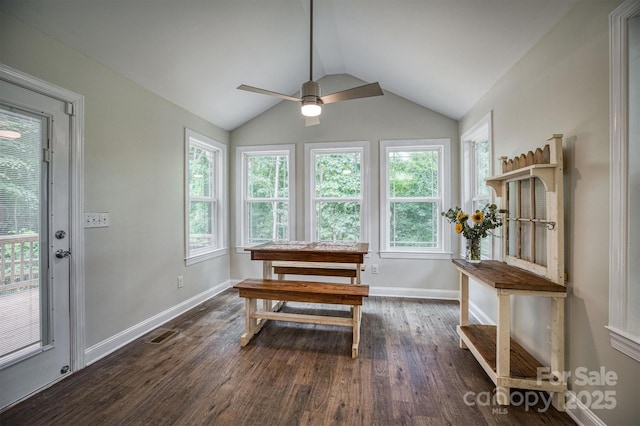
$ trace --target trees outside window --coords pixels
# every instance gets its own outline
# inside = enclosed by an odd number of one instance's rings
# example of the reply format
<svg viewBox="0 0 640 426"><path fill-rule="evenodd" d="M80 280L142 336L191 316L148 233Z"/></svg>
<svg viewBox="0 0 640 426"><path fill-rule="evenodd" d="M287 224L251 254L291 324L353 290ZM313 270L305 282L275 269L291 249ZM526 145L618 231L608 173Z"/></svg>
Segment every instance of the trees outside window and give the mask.
<svg viewBox="0 0 640 426"><path fill-rule="evenodd" d="M39 230L40 201L40 181L42 148L40 139L43 132L43 125L40 118L32 117L26 112L16 113L0 108L0 128L4 130L11 130L19 133L20 137L15 139L5 138L0 139L1 146L0 151L0 235L37 234Z"/></svg>
<svg viewBox="0 0 640 426"><path fill-rule="evenodd" d="M237 148L237 181L239 185L239 194L241 218L242 223L237 237L242 246L250 246L274 240L289 240L293 238L293 198L295 191L294 182L291 172L294 168L294 145L289 145L277 146L241 147Z"/></svg>
<svg viewBox="0 0 640 426"><path fill-rule="evenodd" d="M449 200L449 139L444 139L429 140L381 141L381 257L414 257L414 255L443 254L448 248L448 237L443 234L443 221L440 213Z"/></svg>
<svg viewBox="0 0 640 426"><path fill-rule="evenodd" d="M482 209L488 204L492 204L492 190L484 181L492 176L491 159L492 152L491 147L491 114L488 114L462 136L461 141L462 162L461 166L462 174L462 206L465 211L474 212ZM494 259L494 247L499 247L499 243L492 238L482 238L481 243L482 259Z"/></svg>
<svg viewBox="0 0 640 426"><path fill-rule="evenodd" d="M226 164L226 147L222 144L188 129L185 130L185 169L186 173L185 184L185 212L186 222L185 227L187 235L186 242L186 258L188 263L209 258L225 249L224 228L224 190L225 186L224 177L226 173L223 169Z"/></svg>
<svg viewBox="0 0 640 426"><path fill-rule="evenodd" d="M339 241L352 242L369 240L366 220L367 210L366 206L368 149L368 142L353 142L355 143L306 144L308 221L307 238L314 241L335 242Z"/></svg>

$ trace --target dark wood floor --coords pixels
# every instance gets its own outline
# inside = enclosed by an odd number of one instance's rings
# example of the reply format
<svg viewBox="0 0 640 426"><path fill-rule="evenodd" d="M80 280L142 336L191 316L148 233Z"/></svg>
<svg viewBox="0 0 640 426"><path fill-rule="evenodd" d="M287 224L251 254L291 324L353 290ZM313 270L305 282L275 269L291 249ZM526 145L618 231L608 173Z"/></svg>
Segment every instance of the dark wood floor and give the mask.
<svg viewBox="0 0 640 426"><path fill-rule="evenodd" d="M551 408L544 412L522 406L502 408L472 396L482 393L486 396L493 391L493 385L468 350L459 349L455 331L458 312L458 302L370 297L365 301L359 359L351 360L351 334L348 328L279 322L269 322L245 349L240 347L239 340L244 328L243 305L235 290L229 290L35 396L0 414L0 425L235 425L481 425L490 424L555 425L574 424L568 416ZM148 342L170 328L179 331L159 345ZM283 308L291 311L308 310L310 306L290 303ZM464 401L470 402L486 402L472 406Z"/></svg>

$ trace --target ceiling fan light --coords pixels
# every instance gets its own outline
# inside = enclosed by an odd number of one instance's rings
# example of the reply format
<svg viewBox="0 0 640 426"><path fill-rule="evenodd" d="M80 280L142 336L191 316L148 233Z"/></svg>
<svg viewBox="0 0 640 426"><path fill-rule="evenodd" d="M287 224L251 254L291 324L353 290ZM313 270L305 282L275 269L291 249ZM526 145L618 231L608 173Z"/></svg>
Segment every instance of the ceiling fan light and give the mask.
<svg viewBox="0 0 640 426"><path fill-rule="evenodd" d="M19 132L8 130L0 130L0 138L9 139L17 139L21 137L21 135Z"/></svg>
<svg viewBox="0 0 640 426"><path fill-rule="evenodd" d="M308 103L303 103L301 109L302 115L308 117L313 117L318 116L321 114L322 108L320 104L316 102L310 102Z"/></svg>

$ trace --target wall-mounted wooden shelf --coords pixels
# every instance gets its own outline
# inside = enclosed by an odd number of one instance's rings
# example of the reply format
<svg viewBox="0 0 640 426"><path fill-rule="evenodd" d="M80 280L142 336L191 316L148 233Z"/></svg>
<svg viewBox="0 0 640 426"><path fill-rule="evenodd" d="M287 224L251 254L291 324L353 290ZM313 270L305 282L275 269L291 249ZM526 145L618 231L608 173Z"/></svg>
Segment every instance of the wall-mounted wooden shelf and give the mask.
<svg viewBox="0 0 640 426"><path fill-rule="evenodd" d="M547 191L555 191L555 171L558 164L552 163L554 164L536 164L512 171L487 179L485 180L486 184L493 188L497 197L503 197L503 183L506 182L532 177L537 177L543 182Z"/></svg>

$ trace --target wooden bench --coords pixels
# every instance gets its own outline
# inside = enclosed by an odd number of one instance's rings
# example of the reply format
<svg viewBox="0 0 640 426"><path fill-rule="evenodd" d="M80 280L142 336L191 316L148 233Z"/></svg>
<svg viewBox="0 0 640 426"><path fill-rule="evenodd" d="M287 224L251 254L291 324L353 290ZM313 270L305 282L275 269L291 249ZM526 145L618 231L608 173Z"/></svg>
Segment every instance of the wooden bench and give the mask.
<svg viewBox="0 0 640 426"><path fill-rule="evenodd" d="M305 262L283 261L273 261L272 266L275 274L277 274L279 280L283 280L285 275L303 275L326 276L343 277L350 278L351 285L359 283L360 277L360 273L365 270L365 264L342 263L320 262ZM358 266L360 270L358 272Z"/></svg>
<svg viewBox="0 0 640 426"><path fill-rule="evenodd" d="M241 338L241 346L246 346L253 336L260 331L266 320L276 320L317 324L345 326L353 328L352 358L357 358L360 336L361 308L363 297L367 297L369 293L369 286L363 285L302 281L290 281L259 279L247 279L233 286L239 290L239 296L245 299L245 332ZM348 305L352 306L351 313L351 318L287 313L273 311L257 310L257 299L270 300Z"/></svg>

